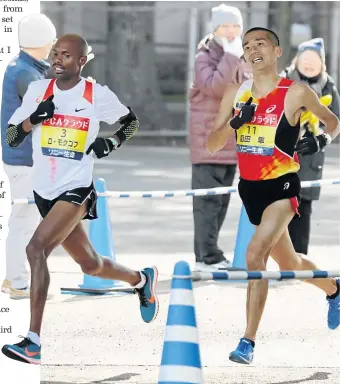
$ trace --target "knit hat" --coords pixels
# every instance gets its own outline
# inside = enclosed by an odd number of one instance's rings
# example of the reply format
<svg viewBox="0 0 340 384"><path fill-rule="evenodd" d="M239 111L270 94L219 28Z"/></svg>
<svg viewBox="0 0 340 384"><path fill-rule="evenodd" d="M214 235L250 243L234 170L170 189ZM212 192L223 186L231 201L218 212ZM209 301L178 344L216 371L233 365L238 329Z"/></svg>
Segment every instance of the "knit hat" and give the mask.
<svg viewBox="0 0 340 384"><path fill-rule="evenodd" d="M228 6L224 4L220 4L222 5L212 8L212 22L211 20L213 32L214 31L219 27L219 26L227 23L239 25L241 28L241 34L243 30L243 21L241 13L239 9L235 7L231 6Z"/></svg>
<svg viewBox="0 0 340 384"><path fill-rule="evenodd" d="M56 38L56 29L54 25L50 19L46 16L42 14L31 14L19 20L18 30L19 46L23 48L41 48L49 44L53 43Z"/></svg>
<svg viewBox="0 0 340 384"><path fill-rule="evenodd" d="M322 62L325 63L325 57L324 40L321 38L314 38L314 39L301 43L298 47L297 55L298 54L299 55L303 52L307 50L312 50L318 53L321 58Z"/></svg>

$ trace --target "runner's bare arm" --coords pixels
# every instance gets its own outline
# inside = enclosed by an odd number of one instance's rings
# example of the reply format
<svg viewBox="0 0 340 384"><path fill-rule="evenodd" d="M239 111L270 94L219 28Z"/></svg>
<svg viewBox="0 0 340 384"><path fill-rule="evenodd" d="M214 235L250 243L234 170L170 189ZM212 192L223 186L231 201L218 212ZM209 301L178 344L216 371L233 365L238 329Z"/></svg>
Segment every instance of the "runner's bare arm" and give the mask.
<svg viewBox="0 0 340 384"><path fill-rule="evenodd" d="M229 126L229 122L232 117L234 99L241 84L234 84L229 86L224 95L222 99L217 117L214 126L212 130L207 137L206 148L209 153L214 153L222 149L229 139L235 134L235 130Z"/></svg>
<svg viewBox="0 0 340 384"><path fill-rule="evenodd" d="M290 100L294 100L296 109L296 111L303 108L315 115L325 126L324 134L329 134L332 140L340 133L340 129L339 120L336 115L332 112L325 106L321 104L319 99L314 91L306 85L302 84L294 84L295 88L294 97Z"/></svg>

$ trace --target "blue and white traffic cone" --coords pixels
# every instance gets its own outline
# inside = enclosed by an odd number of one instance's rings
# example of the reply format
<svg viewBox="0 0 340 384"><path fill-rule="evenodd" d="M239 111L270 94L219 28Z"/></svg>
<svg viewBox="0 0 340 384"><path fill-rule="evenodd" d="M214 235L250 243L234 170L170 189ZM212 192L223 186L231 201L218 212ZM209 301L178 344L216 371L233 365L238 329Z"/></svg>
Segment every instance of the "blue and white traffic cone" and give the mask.
<svg viewBox="0 0 340 384"><path fill-rule="evenodd" d="M247 270L246 259L246 255L248 246L255 232L255 226L250 223L247 213L245 209L244 205L242 205L239 221L237 237L234 251L233 268L243 270Z"/></svg>
<svg viewBox="0 0 340 384"><path fill-rule="evenodd" d="M98 218L90 221L89 234L89 238L96 252L102 256L109 257L112 261L116 262L113 235L109 211L108 200L107 196L98 196L97 207ZM83 284L78 287L84 289L103 289L112 288L120 285L116 282L112 280L103 279L99 277L84 274ZM101 178L96 180L95 185L96 191L100 193L105 193L107 190L105 180Z"/></svg>
<svg viewBox="0 0 340 384"><path fill-rule="evenodd" d="M170 300L162 356L159 379L158 384L203 384L203 377L200 354L198 330L197 328L193 290L190 267L187 262L182 261L175 264L174 275L172 282Z"/></svg>

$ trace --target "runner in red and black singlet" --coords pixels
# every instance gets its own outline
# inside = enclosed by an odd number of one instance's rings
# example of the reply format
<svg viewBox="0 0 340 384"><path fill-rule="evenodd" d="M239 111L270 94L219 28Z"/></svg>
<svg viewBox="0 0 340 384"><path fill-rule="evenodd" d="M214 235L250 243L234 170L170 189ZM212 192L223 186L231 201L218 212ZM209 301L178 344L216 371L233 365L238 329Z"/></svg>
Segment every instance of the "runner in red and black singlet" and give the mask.
<svg viewBox="0 0 340 384"><path fill-rule="evenodd" d="M263 28L254 28L245 33L243 41L245 59L251 64L253 71L253 79L228 87L221 103L220 110L213 129L207 139L207 151L214 153L221 149L232 136L236 134L240 174L239 193L251 223L255 225L255 233L248 247L246 257L248 271L265 271L269 255L277 262L281 270L317 270L316 265L301 255L295 253L288 231L288 224L298 211L300 181L297 174L299 167L297 154L306 155L316 153L330 144L340 131L339 120L329 109L321 105L315 93L309 87L281 78L277 72L277 60L282 54L278 36L273 31ZM248 283L247 304L247 328L236 349L230 354L229 359L237 363L250 364L253 359L256 335L265 305L268 289L268 280L253 280ZM340 279L312 279L306 281L316 286L326 293L329 305L328 314L328 327L333 330L340 325ZM299 140L300 116L303 110L309 110L326 126L324 133Z"/></svg>
<svg viewBox="0 0 340 384"><path fill-rule="evenodd" d="M253 117L248 123L242 125L236 132L238 161L241 179L239 185L239 191L250 220L252 224L259 225L264 211L269 205L278 200L288 198L294 210L298 215L298 207L300 188L300 184L297 174L299 167L298 156L294 149L299 135L299 122L292 127L287 119L284 110L284 103L286 95L293 81L282 78L276 87L264 97L256 99L252 93L253 79L245 81L238 90L234 102L234 116L238 116L241 109L251 97L255 111Z"/></svg>
<svg viewBox="0 0 340 384"><path fill-rule="evenodd" d="M293 81L289 80L283 78L274 90L269 93L266 98L255 99L251 92L251 88L253 83L252 79L248 80L242 84L235 98L235 115L238 115L240 109L250 97L254 98L252 102L256 107L254 115L251 121L240 128L237 132L237 150L241 177L247 180L266 180L276 178L291 172L295 172L299 171L298 157L294 150L298 137L299 131L298 126L291 127L284 113L284 101L288 90Z"/></svg>

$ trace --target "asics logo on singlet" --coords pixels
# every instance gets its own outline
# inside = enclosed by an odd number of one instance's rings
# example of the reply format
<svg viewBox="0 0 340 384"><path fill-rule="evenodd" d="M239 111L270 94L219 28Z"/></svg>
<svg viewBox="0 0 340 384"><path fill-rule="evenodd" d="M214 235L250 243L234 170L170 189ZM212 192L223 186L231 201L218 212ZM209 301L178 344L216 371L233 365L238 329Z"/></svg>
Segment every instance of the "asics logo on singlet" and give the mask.
<svg viewBox="0 0 340 384"><path fill-rule="evenodd" d="M276 109L276 105L272 105L270 106L266 109L266 113L268 113L268 114L272 112Z"/></svg>
<svg viewBox="0 0 340 384"><path fill-rule="evenodd" d="M284 186L283 190L287 190L289 188L290 184L291 183L287 182L284 184Z"/></svg>

